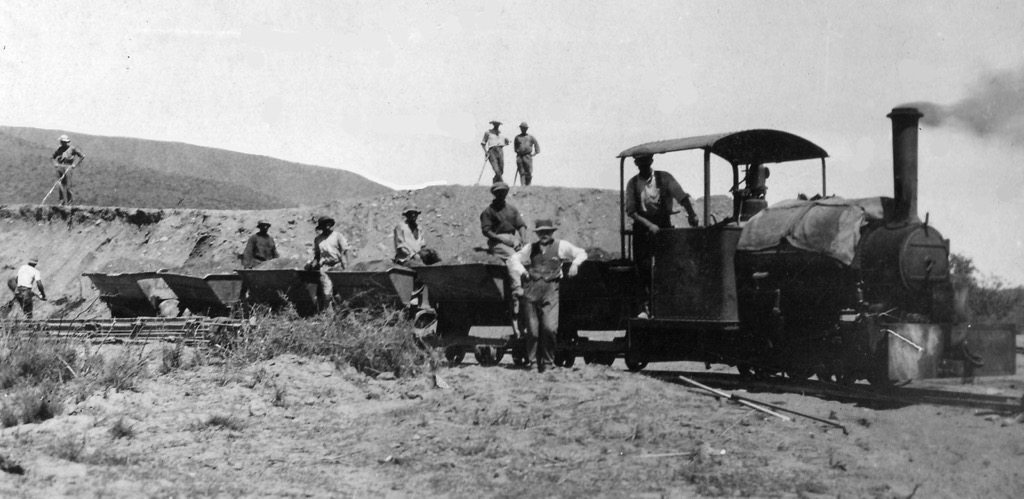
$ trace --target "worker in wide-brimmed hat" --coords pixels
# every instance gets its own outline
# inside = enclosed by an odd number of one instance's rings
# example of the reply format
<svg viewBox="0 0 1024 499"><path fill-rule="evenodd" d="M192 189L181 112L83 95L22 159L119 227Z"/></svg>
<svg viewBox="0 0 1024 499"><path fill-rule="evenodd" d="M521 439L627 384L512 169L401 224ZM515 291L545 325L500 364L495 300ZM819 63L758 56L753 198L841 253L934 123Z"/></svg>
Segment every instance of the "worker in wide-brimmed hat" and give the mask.
<svg viewBox="0 0 1024 499"><path fill-rule="evenodd" d="M39 261L38 257L31 257L26 264L22 265L17 272L17 285L15 291L15 299L25 313L27 318L31 319L33 312L33 298L35 294L35 288L38 288L40 300L47 300L40 272L36 267Z"/></svg>
<svg viewBox="0 0 1024 499"><path fill-rule="evenodd" d="M73 199L72 190L72 170L80 165L84 160L84 156L77 147L72 146L70 138L66 135L59 136L59 146L52 155L52 162L54 166L57 177L57 186L61 205L70 205Z"/></svg>
<svg viewBox="0 0 1024 499"><path fill-rule="evenodd" d="M492 185L491 192L494 197L492 201L483 211L480 216L482 233L487 239L489 253L499 256L504 260L511 256L520 246L525 237L526 225L518 209L505 201L510 187L500 180Z"/></svg>
<svg viewBox="0 0 1024 499"><path fill-rule="evenodd" d="M532 184L533 164L533 157L540 154L540 149L539 144L532 134L527 133L529 126L526 122L521 122L520 127L521 133L515 137L513 142L516 155L517 171L523 186L528 186Z"/></svg>
<svg viewBox="0 0 1024 499"><path fill-rule="evenodd" d="M514 296L520 297L520 313L526 328L527 362L537 362L538 372L544 372L547 367L554 365L554 353L559 321L559 281L563 278L562 267L563 262L572 262L566 274L569 278L576 277L580 266L587 258L587 252L567 241L554 239L555 226L551 219L540 219L535 222L536 242L526 244L507 260Z"/></svg>
<svg viewBox="0 0 1024 499"><path fill-rule="evenodd" d="M315 230L318 235L314 238L313 249L313 258L306 267L320 272L319 278L318 301L321 310L329 308L333 300L333 285L326 272L333 270L345 270L348 266L348 255L349 247L346 238L339 232L333 230L335 223L334 218L323 216L318 219Z"/></svg>
<svg viewBox="0 0 1024 499"><path fill-rule="evenodd" d="M248 240L243 253L242 264L245 269L251 269L265 262L279 257L274 239L267 233L272 224L265 220L259 220L257 224L258 232L252 235Z"/></svg>
<svg viewBox="0 0 1024 499"><path fill-rule="evenodd" d="M498 182L503 181L504 159L503 147L510 144L510 140L501 135L499 128L502 123L496 120L490 122L492 128L484 133L481 145L485 154L485 158L489 161L495 174L493 178L493 182Z"/></svg>

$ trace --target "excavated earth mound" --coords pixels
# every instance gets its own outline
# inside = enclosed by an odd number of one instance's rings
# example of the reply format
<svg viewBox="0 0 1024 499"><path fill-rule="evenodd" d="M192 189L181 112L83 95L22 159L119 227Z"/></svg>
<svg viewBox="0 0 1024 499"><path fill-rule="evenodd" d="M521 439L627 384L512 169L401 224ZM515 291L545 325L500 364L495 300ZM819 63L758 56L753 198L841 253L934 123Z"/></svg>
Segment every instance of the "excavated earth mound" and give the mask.
<svg viewBox="0 0 1024 499"><path fill-rule="evenodd" d="M263 269L301 268L311 256L315 221L320 216L331 216L350 244L353 269L376 270L390 267L393 254L393 231L405 206L414 204L420 211L427 245L437 251L444 264L498 262L478 249L486 245L480 231L479 214L493 198L486 186L442 186L413 191L395 192L378 197L334 202L322 206L264 211L195 210L164 210L78 206L0 205L0 233L6 242L0 250L5 278L32 256L37 256L50 301L37 303L37 317L101 317L110 315L85 273L122 273L164 270L199 276L241 269L241 254L259 219L269 220L281 258L262 265ZM557 236L589 250L592 259L617 259L620 252L618 191L534 186L513 189L507 200L521 211L530 229L537 218L551 218L558 224ZM712 199L713 213L719 218L732 211L729 198L717 197ZM685 226L684 218L677 214L676 226Z"/></svg>

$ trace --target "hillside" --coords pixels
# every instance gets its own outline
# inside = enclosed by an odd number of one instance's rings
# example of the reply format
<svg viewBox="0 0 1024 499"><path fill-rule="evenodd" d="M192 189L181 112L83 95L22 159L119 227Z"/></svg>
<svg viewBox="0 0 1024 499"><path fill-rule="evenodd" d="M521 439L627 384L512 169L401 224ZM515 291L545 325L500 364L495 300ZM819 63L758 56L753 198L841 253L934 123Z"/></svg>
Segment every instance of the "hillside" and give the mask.
<svg viewBox="0 0 1024 499"><path fill-rule="evenodd" d="M353 249L353 263L364 263L390 259L393 255L392 230L401 219L400 210L409 203L420 207L428 246L435 248L444 260L451 262L485 244L479 228L479 212L493 199L486 187L444 186L337 202L321 206L258 211L175 209L171 210L23 205L0 206L0 235L7 244L0 245L0 265L10 273L32 255L37 255L51 301L39 304L40 316L57 315L100 317L109 315L104 306L96 300L97 293L83 273L102 271L137 271L187 267L194 273L239 268L239 257L259 218L269 220L282 258L291 262L303 262L310 257L316 217L332 215ZM520 209L531 227L536 218L552 217L561 229L555 234L588 249L600 248L609 258L619 253L619 193L605 190L534 187L516 189L508 199ZM715 206L729 204L721 198L715 198Z"/></svg>
<svg viewBox="0 0 1024 499"><path fill-rule="evenodd" d="M322 204L333 200L384 194L391 189L348 171L289 162L277 159L185 144L127 138L95 136L72 133L73 144L87 156L87 161L74 178L79 203L100 206L130 206L150 208L265 209ZM7 180L0 188L0 203L39 203L55 181L49 157L58 144L56 139L65 132L30 128L0 127L0 170Z"/></svg>

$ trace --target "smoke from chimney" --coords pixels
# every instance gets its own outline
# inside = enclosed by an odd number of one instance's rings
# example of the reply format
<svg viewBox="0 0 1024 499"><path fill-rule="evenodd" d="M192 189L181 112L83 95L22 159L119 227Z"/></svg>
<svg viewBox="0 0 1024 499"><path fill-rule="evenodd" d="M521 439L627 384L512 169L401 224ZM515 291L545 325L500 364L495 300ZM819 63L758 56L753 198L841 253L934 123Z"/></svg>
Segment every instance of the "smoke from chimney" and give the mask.
<svg viewBox="0 0 1024 499"><path fill-rule="evenodd" d="M922 124L935 127L954 126L964 128L980 137L998 137L1015 142L1024 142L1024 67L1013 70L993 71L982 76L972 85L968 96L953 104L945 105L929 102L917 102L905 104L898 107L915 107L923 113Z"/></svg>

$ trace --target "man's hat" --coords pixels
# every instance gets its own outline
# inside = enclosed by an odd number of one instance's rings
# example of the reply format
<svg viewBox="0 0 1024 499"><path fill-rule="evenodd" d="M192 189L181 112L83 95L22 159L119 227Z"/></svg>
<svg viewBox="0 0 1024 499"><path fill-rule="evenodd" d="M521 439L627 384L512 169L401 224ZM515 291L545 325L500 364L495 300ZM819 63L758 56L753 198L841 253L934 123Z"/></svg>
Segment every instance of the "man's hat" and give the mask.
<svg viewBox="0 0 1024 499"><path fill-rule="evenodd" d="M535 232L546 231L552 231L557 230L553 222L549 219L538 219L535 223Z"/></svg>
<svg viewBox="0 0 1024 499"><path fill-rule="evenodd" d="M333 227L335 224L335 220L327 216L321 216L317 222L317 228L329 227Z"/></svg>
<svg viewBox="0 0 1024 499"><path fill-rule="evenodd" d="M490 191L493 193L500 191L509 191L509 186L505 183L500 181L496 182L491 186Z"/></svg>
<svg viewBox="0 0 1024 499"><path fill-rule="evenodd" d="M257 227L265 226L270 227L271 225L268 221L264 220L259 220L257 224Z"/></svg>
<svg viewBox="0 0 1024 499"><path fill-rule="evenodd" d="M418 214L422 212L414 206L412 205L408 205L402 210L402 215L405 215L411 212L414 212Z"/></svg>
<svg viewBox="0 0 1024 499"><path fill-rule="evenodd" d="M488 123L495 125L502 125L502 122L495 120L493 120Z"/></svg>
<svg viewBox="0 0 1024 499"><path fill-rule="evenodd" d="M529 128L528 124L526 122L522 122L519 126L521 128Z"/></svg>
<svg viewBox="0 0 1024 499"><path fill-rule="evenodd" d="M69 139L68 135L62 135L59 137L59 141L63 143L68 142L70 142L70 137Z"/></svg>
<svg viewBox="0 0 1024 499"><path fill-rule="evenodd" d="M30 257L28 261L29 264L38 264L39 260L38 257L34 256L32 257Z"/></svg>
<svg viewBox="0 0 1024 499"><path fill-rule="evenodd" d="M653 155L649 154L639 154L634 157L634 163L637 164L644 163L651 164L653 161Z"/></svg>

